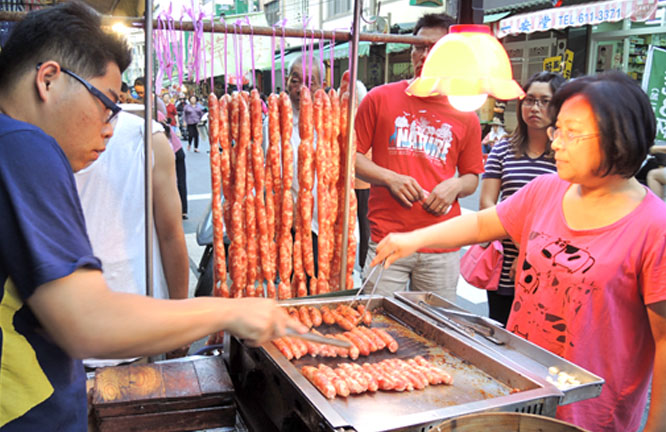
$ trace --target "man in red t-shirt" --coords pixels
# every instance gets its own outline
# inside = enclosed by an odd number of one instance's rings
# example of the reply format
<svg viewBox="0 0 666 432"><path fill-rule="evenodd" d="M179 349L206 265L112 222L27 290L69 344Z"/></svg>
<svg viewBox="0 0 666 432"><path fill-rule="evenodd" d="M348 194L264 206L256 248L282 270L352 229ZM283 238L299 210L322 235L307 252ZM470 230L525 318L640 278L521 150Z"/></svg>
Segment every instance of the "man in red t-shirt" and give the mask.
<svg viewBox="0 0 666 432"><path fill-rule="evenodd" d="M448 102L446 97L418 98L404 93L410 81L404 80L374 88L361 103L357 113L355 129L358 137L358 151L356 159L356 176L371 184L368 212L371 229L371 240L363 275L367 279L370 263L375 255L376 244L389 233L409 231L436 223L461 214L457 199L472 194L478 185L478 174L483 172L480 124L476 114L457 111ZM384 272L376 292L386 295L409 288L413 290L434 291L450 300L454 300L459 273L459 250L424 249L409 257L399 260ZM444 36L453 20L444 14L428 14L421 17L415 25L414 34L436 40ZM433 45L414 45L410 54L415 76L419 76L429 50ZM373 288L374 279L367 283L366 291ZM372 161L363 155L372 149Z"/></svg>

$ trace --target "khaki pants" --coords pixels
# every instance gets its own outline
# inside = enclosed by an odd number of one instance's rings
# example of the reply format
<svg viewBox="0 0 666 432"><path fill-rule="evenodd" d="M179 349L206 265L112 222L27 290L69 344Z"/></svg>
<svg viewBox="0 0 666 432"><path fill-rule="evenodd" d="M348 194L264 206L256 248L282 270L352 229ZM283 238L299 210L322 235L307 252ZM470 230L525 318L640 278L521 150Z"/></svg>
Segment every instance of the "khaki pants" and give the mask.
<svg viewBox="0 0 666 432"><path fill-rule="evenodd" d="M383 271L381 279L375 293L390 297L397 291L431 291L452 302L456 301L456 289L459 277L460 267L460 255L457 251L446 253L415 253L407 257L399 259L388 268ZM376 255L377 242L370 241L362 276L364 283L371 271L370 264ZM381 269L377 269L365 286L363 294L370 294L380 273Z"/></svg>

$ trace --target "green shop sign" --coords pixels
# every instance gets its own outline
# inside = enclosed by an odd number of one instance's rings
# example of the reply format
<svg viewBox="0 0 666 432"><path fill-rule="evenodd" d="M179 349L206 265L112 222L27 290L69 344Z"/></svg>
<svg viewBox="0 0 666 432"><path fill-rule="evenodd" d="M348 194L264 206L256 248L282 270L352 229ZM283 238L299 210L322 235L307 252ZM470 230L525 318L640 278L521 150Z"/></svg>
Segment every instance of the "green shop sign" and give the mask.
<svg viewBox="0 0 666 432"><path fill-rule="evenodd" d="M655 47L651 45L649 48L646 63L645 72L643 76L642 87L649 97L653 109L655 114L657 126L656 141L666 142L666 50Z"/></svg>

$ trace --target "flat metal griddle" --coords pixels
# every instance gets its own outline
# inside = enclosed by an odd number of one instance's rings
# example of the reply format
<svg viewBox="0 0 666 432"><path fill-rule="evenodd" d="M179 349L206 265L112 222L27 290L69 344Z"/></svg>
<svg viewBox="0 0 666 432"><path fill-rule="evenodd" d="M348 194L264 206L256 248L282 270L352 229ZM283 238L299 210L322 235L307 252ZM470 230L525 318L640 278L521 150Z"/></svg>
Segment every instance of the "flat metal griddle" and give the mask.
<svg viewBox="0 0 666 432"><path fill-rule="evenodd" d="M497 354L516 363L525 369L528 375L535 379L546 379L549 375L548 368L553 367L579 380L581 384L562 389L563 396L559 402L559 406L599 396L604 383L604 379L516 335L501 327L493 325L482 317L467 319L462 319L454 315L448 315L442 308L461 311L465 311L435 293L417 292L401 292L394 295L396 299L432 318L437 321L443 314L463 325L467 322L480 326L484 325L491 330L492 336L499 344L479 333L473 334L472 339Z"/></svg>
<svg viewBox="0 0 666 432"><path fill-rule="evenodd" d="M543 381L532 379L521 371L504 363L473 341L468 340L424 315L395 300L379 296L372 296L369 306L374 315L372 326L387 329L401 346L395 354L383 351L360 357L354 363L377 362L389 358L411 358L420 354L436 365L445 368L453 377L453 386L439 385L409 392L384 392L368 393L330 400L326 399L299 371L302 366L322 363L332 366L352 360L341 358L304 357L298 360L288 361L271 342L258 349L250 348L240 343L232 344L230 366L232 377L237 375L236 390L242 394L252 395L253 402L264 410L278 430L296 429L284 427L286 419L296 415L305 425L304 430L331 430L380 431L424 430L449 418L480 411L519 411L552 416L562 395L556 388ZM280 303L286 306L314 306L348 304L352 297L328 299L304 299ZM248 377L262 375L266 382L254 389ZM323 326L318 329L323 333L340 332L340 328Z"/></svg>

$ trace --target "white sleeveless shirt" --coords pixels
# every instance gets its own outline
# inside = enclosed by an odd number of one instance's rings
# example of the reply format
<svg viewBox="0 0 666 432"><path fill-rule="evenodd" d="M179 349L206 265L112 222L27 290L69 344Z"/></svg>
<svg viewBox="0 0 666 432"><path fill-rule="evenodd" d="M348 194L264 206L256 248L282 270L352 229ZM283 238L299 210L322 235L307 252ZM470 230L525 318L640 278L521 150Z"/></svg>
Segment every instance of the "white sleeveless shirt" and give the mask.
<svg viewBox="0 0 666 432"><path fill-rule="evenodd" d="M93 251L102 262L103 277L112 291L146 295L145 243L144 140L144 119L136 115L121 111L112 137L107 144L106 150L91 166L74 174ZM153 293L155 298L168 298L168 291L162 265L156 232L153 225ZM153 132L163 132L163 128L158 122L153 122Z"/></svg>

